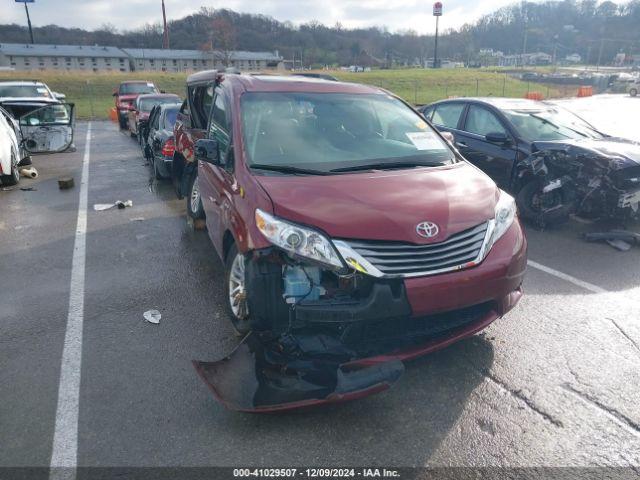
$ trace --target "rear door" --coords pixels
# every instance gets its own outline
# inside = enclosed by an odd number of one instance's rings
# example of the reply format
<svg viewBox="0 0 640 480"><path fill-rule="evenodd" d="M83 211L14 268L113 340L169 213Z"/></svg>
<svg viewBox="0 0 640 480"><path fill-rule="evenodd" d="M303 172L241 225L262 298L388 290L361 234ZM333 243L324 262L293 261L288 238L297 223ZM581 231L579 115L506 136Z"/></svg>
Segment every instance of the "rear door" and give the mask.
<svg viewBox="0 0 640 480"><path fill-rule="evenodd" d="M508 127L494 111L484 106L471 103L468 107L461 129L456 134L456 146L465 158L489 175L501 188L509 188L512 171L517 157L516 142ZM499 144L488 142L486 136L491 133L503 133L510 141L504 144Z"/></svg>

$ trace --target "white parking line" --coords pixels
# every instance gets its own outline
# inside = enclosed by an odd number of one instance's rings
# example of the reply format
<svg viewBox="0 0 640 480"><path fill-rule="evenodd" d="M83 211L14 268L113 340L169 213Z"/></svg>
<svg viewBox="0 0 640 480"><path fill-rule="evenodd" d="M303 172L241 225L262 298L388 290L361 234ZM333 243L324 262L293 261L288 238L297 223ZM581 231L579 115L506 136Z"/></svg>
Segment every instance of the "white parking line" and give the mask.
<svg viewBox="0 0 640 480"><path fill-rule="evenodd" d="M573 284L583 289L590 291L594 293L607 293L607 290L569 275L536 262L528 259L528 266L529 266L561 279Z"/></svg>
<svg viewBox="0 0 640 480"><path fill-rule="evenodd" d="M88 183L90 155L91 123L89 123L87 129L81 179L77 224L72 262L68 316L61 365L55 426L51 459L50 479L74 480L76 476L77 459L79 402L81 367L84 303L86 235L87 223Z"/></svg>

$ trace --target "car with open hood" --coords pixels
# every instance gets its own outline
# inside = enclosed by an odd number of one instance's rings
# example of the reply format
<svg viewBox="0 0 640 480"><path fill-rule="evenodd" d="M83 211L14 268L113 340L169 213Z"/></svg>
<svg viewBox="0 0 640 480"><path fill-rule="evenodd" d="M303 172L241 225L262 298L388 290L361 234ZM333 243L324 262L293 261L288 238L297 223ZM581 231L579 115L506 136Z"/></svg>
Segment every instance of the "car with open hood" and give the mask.
<svg viewBox="0 0 640 480"><path fill-rule="evenodd" d="M492 177L500 187L515 195L523 217L542 225L563 222L571 213L594 219L611 219L626 221L640 216L640 144L626 139L615 137L599 131L583 119L563 108L548 102L520 99L492 98L458 98L438 102L421 108L425 117L443 132L450 132L455 138L455 146L464 157Z"/></svg>
<svg viewBox="0 0 640 480"><path fill-rule="evenodd" d="M216 76L205 136L195 142L196 174L191 182L187 203L190 215L205 220L210 240L225 266L225 296L232 325L240 333L252 332L227 360L212 363L195 362L199 373L222 402L239 410L274 409L353 398L384 389L398 377L403 361L442 347L481 330L513 308L521 297L526 261L526 240L517 215L514 199L474 166L467 163L411 106L384 90L368 86L299 77L224 75Z"/></svg>

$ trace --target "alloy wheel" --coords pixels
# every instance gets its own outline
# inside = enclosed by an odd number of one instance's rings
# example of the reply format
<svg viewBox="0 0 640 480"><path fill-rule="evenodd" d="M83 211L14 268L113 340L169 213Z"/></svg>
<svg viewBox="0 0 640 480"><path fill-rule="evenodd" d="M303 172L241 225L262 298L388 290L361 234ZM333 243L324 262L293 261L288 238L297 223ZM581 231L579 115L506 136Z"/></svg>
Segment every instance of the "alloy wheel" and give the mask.
<svg viewBox="0 0 640 480"><path fill-rule="evenodd" d="M244 256L238 253L234 258L231 267L229 275L229 303L235 319L241 321L247 319L249 314L248 309L246 288L245 281L245 277Z"/></svg>

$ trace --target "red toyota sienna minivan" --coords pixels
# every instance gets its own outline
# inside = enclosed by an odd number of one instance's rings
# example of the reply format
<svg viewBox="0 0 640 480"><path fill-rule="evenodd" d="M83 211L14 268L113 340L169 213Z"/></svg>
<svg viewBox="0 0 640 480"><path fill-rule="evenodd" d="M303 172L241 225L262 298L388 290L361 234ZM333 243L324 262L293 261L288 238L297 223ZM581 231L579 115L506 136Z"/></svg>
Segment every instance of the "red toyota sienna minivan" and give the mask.
<svg viewBox="0 0 640 480"><path fill-rule="evenodd" d="M230 316L236 331L268 331L277 336L290 331L322 332L353 348L362 360L390 353L402 360L440 348L480 330L513 308L521 297L527 247L513 198L499 189L489 177L470 164L416 111L391 93L369 86L297 77L216 75L206 137L195 142L197 166L189 182L188 211L195 218L205 218L209 235L226 268L225 290Z"/></svg>

